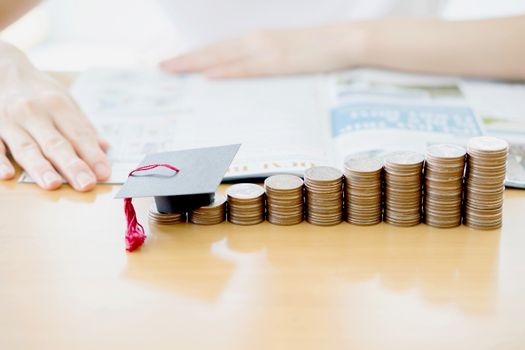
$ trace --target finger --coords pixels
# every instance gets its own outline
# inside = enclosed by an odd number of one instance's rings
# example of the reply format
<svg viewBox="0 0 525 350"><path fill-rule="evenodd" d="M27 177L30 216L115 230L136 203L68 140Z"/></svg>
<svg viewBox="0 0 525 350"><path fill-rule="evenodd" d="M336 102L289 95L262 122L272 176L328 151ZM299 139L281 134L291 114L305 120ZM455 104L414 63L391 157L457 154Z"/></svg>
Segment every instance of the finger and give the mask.
<svg viewBox="0 0 525 350"><path fill-rule="evenodd" d="M99 144L99 137L95 134L81 127L75 123L79 117L71 117L76 111L71 110L68 117L58 115L55 119L55 124L59 130L73 146L78 155L85 161L94 172L98 181L104 181L108 179L111 174L111 166L104 151ZM68 111L60 111L67 114L68 114Z"/></svg>
<svg viewBox="0 0 525 350"><path fill-rule="evenodd" d="M53 190L59 188L62 184L62 179L52 166L49 161L45 159L38 146L34 140L21 128L17 124L11 123L4 123L1 132L1 136L8 146L14 158L18 163L40 187L49 190Z"/></svg>
<svg viewBox="0 0 525 350"><path fill-rule="evenodd" d="M66 117L71 117L76 118L76 123L83 128L97 135L97 132L93 125L84 114L81 110L80 106L69 96L65 93L57 92L51 92L49 93L44 93L39 97L37 105L42 108L43 111L56 111L57 113L66 114ZM69 112L71 109L75 113L60 113L63 111Z"/></svg>
<svg viewBox="0 0 525 350"><path fill-rule="evenodd" d="M2 140L0 140L0 180L8 180L13 178L15 174L15 170L10 161L7 157L6 152L7 154L7 150Z"/></svg>
<svg viewBox="0 0 525 350"><path fill-rule="evenodd" d="M96 177L86 163L79 158L72 146L64 136L58 131L49 118L45 115L35 113L22 119L23 125L28 132L39 145L44 155L60 172L65 177L75 190L80 191L87 191L92 189L96 184Z"/></svg>
<svg viewBox="0 0 525 350"><path fill-rule="evenodd" d="M248 49L242 40L238 39L230 40L208 46L174 58L166 60L160 63L160 67L166 71L173 73L192 72L200 72L215 66L232 62L240 59L247 54Z"/></svg>
<svg viewBox="0 0 525 350"><path fill-rule="evenodd" d="M240 78L274 75L278 73L275 70L263 61L258 60L254 58L250 58L245 60L225 65L223 65L204 71L204 73L208 78L213 79Z"/></svg>
<svg viewBox="0 0 525 350"><path fill-rule="evenodd" d="M48 103L47 108L52 107L52 109L48 109L48 113L52 114L54 124L58 130L72 146L74 150L95 174L98 181L104 181L108 179L111 174L111 168L104 150L99 143L100 140L94 128L75 103L65 96L54 96L53 106L49 106L49 97L45 101Z"/></svg>

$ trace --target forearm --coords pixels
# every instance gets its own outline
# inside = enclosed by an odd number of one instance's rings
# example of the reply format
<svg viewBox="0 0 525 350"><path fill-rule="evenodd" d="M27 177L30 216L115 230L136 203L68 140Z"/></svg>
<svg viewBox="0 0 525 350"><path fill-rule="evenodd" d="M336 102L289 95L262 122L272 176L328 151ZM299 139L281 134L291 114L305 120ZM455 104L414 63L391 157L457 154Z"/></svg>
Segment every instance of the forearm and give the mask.
<svg viewBox="0 0 525 350"><path fill-rule="evenodd" d="M15 21L31 9L41 1L39 0L0 0L0 30L4 29L10 24Z"/></svg>
<svg viewBox="0 0 525 350"><path fill-rule="evenodd" d="M348 29L352 38L356 38L357 56L349 43L348 52L353 61L351 65L376 67L419 72L517 80L525 78L525 16L471 21L449 21L429 19L409 20L386 20L357 22L349 24Z"/></svg>

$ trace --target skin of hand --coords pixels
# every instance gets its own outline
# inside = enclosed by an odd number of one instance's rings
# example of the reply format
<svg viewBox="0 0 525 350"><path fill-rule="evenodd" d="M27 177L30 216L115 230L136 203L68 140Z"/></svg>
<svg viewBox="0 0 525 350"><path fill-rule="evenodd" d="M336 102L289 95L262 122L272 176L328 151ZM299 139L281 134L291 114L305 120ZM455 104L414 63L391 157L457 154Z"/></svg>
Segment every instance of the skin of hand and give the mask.
<svg viewBox="0 0 525 350"><path fill-rule="evenodd" d="M259 31L237 39L223 41L162 62L161 68L172 73L202 73L211 78L234 78L286 74L320 72L363 66L424 73L511 80L525 80L525 15L518 16L476 20L452 21L429 18L381 19L366 21L359 21L302 29Z"/></svg>
<svg viewBox="0 0 525 350"><path fill-rule="evenodd" d="M160 63L161 69L173 73L181 73L200 72L211 78L233 78L329 71L347 67L352 60L352 56L358 54L358 46L359 37L358 32L347 33L344 23L324 26L300 29L274 30L267 30L257 31L240 38L225 41L210 45Z"/></svg>
<svg viewBox="0 0 525 350"><path fill-rule="evenodd" d="M21 52L7 44L0 42L0 180L6 180L15 176L15 171L7 155L8 150L16 161L32 178L41 187L48 190L58 189L62 184L63 176L76 191L89 191L100 181L108 179L112 170L105 153L109 145L99 138L94 128L89 122L63 86L48 75L35 69Z"/></svg>

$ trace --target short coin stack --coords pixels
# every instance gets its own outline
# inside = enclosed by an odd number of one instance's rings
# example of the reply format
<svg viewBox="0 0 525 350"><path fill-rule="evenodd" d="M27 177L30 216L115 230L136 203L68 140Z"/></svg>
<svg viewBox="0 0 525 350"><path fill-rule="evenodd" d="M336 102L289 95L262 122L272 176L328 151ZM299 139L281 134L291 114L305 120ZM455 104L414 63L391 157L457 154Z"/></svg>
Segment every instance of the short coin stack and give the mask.
<svg viewBox="0 0 525 350"><path fill-rule="evenodd" d="M194 210L189 213L189 221L194 224L209 225L218 224L225 221L226 215L226 196L221 194L215 194L214 201L210 205L204 206Z"/></svg>
<svg viewBox="0 0 525 350"><path fill-rule="evenodd" d="M303 193L303 180L297 176L291 175L275 175L267 178L264 183L264 187L266 192L267 210L267 217L269 222L273 224L284 225L290 225L297 224L303 221L304 214Z"/></svg>
<svg viewBox="0 0 525 350"><path fill-rule="evenodd" d="M323 166L308 168L304 176L306 200L306 220L310 223L317 225L323 225L325 226L338 224L342 221L343 207L343 192L342 187L343 179L343 175L341 171L335 168Z"/></svg>
<svg viewBox="0 0 525 350"><path fill-rule="evenodd" d="M461 225L463 180L466 150L462 147L456 145L444 144L428 146L426 155L425 172L424 203L424 222L430 226L441 228L449 228Z"/></svg>
<svg viewBox="0 0 525 350"><path fill-rule="evenodd" d="M464 221L467 226L477 229L496 229L501 227L502 223L502 215L504 184L505 179L508 149L508 143L503 140L492 137L477 137L470 140L468 144L467 153L466 191L465 192L465 214Z"/></svg>
<svg viewBox="0 0 525 350"><path fill-rule="evenodd" d="M422 171L424 158L421 154L413 152L394 152L386 156L385 161L385 221L390 224L407 227L419 224L421 220L422 175Z"/></svg>
<svg viewBox="0 0 525 350"><path fill-rule="evenodd" d="M182 223L186 222L186 213L182 213L166 214L158 212L156 205L153 203L150 208L148 214L149 219L151 223L162 225L170 225L175 224Z"/></svg>
<svg viewBox="0 0 525 350"><path fill-rule="evenodd" d="M381 222L382 218L382 176L383 162L375 158L350 158L345 161L345 218L348 222L359 225L372 225Z"/></svg>
<svg viewBox="0 0 525 350"><path fill-rule="evenodd" d="M233 185L227 189L228 213L228 221L235 224L244 225L251 225L260 223L265 220L265 207L264 188L259 185L247 183Z"/></svg>

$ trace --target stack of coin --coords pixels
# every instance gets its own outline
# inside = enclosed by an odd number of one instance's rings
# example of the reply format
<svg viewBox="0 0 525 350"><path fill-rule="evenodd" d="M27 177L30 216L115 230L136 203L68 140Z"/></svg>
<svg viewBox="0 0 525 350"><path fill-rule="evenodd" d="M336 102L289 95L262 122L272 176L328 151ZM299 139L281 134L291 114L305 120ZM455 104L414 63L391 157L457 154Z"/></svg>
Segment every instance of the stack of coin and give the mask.
<svg viewBox="0 0 525 350"><path fill-rule="evenodd" d="M426 155L425 172L424 203L423 210L425 223L431 226L441 228L447 228L459 226L461 223L463 180L466 150L462 147L454 145L443 144L428 146Z"/></svg>
<svg viewBox="0 0 525 350"><path fill-rule="evenodd" d="M186 213L183 212L181 213L166 214L158 212L156 205L153 202L148 212L148 216L151 223L162 225L168 225L182 223L186 222Z"/></svg>
<svg viewBox="0 0 525 350"><path fill-rule="evenodd" d="M304 180L306 191L306 220L310 223L317 225L325 225L325 226L338 224L342 221L343 207L343 192L342 187L343 179L343 175L341 171L332 167L321 166L309 168L305 171Z"/></svg>
<svg viewBox="0 0 525 350"><path fill-rule="evenodd" d="M250 225L257 224L265 220L265 207L264 188L259 185L248 183L243 183L230 186L227 191L228 211L228 221L235 224L244 225Z"/></svg>
<svg viewBox="0 0 525 350"><path fill-rule="evenodd" d="M374 158L350 158L345 161L345 218L348 222L359 225L372 225L381 222L382 218L382 175L383 163L380 159Z"/></svg>
<svg viewBox="0 0 525 350"><path fill-rule="evenodd" d="M218 224L225 221L226 215L226 196L221 194L215 194L214 201L210 205L204 206L194 210L189 213L189 221L194 224L209 225Z"/></svg>
<svg viewBox="0 0 525 350"><path fill-rule="evenodd" d="M275 175L267 178L264 183L267 205L267 217L269 222L273 224L284 225L290 225L297 224L303 221L304 214L303 201L303 180L297 176L291 175Z"/></svg>
<svg viewBox="0 0 525 350"><path fill-rule="evenodd" d="M465 214L464 221L467 226L477 229L496 229L501 227L502 223L502 215L504 184L506 172L508 145L506 141L492 137L477 137L469 140L467 151L467 165L465 199Z"/></svg>
<svg viewBox="0 0 525 350"><path fill-rule="evenodd" d="M422 175L422 171L424 158L421 154L412 152L396 152L388 154L385 158L385 222L398 226L413 226L419 224L421 220Z"/></svg>

